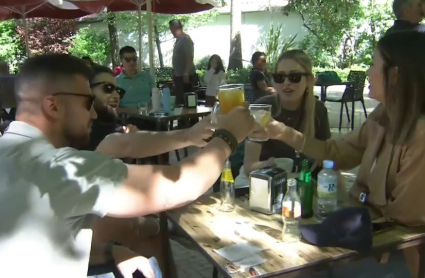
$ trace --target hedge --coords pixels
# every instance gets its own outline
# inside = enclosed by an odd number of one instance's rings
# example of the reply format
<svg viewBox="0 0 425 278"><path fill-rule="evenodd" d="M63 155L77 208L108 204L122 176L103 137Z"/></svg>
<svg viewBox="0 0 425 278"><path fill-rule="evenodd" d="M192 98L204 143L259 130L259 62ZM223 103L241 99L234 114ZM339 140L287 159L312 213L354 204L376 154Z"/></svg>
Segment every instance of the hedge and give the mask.
<svg viewBox="0 0 425 278"><path fill-rule="evenodd" d="M228 83L230 84L235 83L250 83L249 80L249 74L251 70L251 68L246 68L236 71L228 71L227 74ZM320 72L327 71L335 71L343 81L346 80L350 70L357 70L366 71L367 69L363 67L358 66L354 66L351 68L342 69L336 68L313 68L313 71L315 74ZM203 79L206 71L204 70L197 70L197 72L200 78L201 82L203 82Z"/></svg>

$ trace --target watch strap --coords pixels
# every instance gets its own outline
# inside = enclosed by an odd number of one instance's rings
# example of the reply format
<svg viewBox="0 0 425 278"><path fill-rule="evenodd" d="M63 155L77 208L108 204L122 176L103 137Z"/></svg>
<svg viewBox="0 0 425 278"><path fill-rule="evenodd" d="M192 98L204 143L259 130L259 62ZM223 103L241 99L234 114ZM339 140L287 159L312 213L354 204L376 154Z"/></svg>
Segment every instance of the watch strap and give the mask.
<svg viewBox="0 0 425 278"><path fill-rule="evenodd" d="M234 153L238 145L238 142L235 136L231 133L225 129L217 129L213 134L212 138L220 138L226 142L229 146L232 154Z"/></svg>

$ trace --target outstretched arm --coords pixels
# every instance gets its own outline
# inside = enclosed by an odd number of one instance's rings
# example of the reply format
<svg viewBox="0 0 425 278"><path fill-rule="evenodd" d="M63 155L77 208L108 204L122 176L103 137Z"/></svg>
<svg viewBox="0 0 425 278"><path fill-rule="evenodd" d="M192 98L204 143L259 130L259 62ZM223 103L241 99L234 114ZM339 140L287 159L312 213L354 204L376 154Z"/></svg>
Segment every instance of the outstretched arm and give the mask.
<svg viewBox="0 0 425 278"><path fill-rule="evenodd" d="M182 130L161 132L138 131L133 133L123 134L117 133L107 136L99 145L96 150L100 152L114 157L121 158L125 157L132 158L142 158L156 155L187 147L192 145L202 147L206 146L206 141L204 141L212 136L212 127L210 117L207 117L191 128Z"/></svg>

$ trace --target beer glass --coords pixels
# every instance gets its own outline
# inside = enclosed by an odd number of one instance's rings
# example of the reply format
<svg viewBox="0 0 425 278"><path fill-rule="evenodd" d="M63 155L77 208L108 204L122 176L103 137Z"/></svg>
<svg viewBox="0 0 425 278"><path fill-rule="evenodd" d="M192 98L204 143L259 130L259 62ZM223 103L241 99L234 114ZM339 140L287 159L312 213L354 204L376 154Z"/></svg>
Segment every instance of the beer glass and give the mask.
<svg viewBox="0 0 425 278"><path fill-rule="evenodd" d="M245 95L244 88L243 84L233 84L227 85L220 86L218 94L218 102L214 106L212 112L212 120L215 124L217 115L220 114L224 115L229 113L232 109L238 106L243 106L245 102Z"/></svg>

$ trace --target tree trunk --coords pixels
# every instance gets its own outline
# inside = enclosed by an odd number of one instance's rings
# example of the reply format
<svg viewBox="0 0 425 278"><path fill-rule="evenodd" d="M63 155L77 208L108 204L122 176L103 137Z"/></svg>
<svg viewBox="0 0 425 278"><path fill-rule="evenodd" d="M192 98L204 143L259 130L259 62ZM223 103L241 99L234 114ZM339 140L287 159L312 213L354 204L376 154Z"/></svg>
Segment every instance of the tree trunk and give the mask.
<svg viewBox="0 0 425 278"><path fill-rule="evenodd" d="M231 31L230 52L228 68L230 70L237 70L243 68L242 57L241 33L242 17L242 11L241 9L240 0L231 0Z"/></svg>
<svg viewBox="0 0 425 278"><path fill-rule="evenodd" d="M119 49L119 45L118 36L116 25L116 17L114 13L109 11L108 10L107 16L107 20L109 33L110 45L110 54L112 62L113 68L114 68L120 65Z"/></svg>
<svg viewBox="0 0 425 278"><path fill-rule="evenodd" d="M158 30L157 24L157 20L155 18L154 25L154 29L155 41L157 48L158 57L160 66L160 68L164 68L163 53L162 55L161 45L160 36Z"/></svg>

